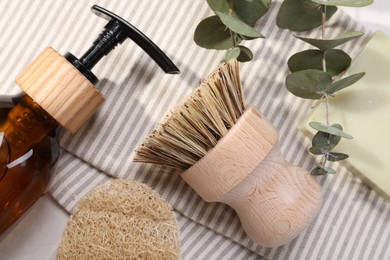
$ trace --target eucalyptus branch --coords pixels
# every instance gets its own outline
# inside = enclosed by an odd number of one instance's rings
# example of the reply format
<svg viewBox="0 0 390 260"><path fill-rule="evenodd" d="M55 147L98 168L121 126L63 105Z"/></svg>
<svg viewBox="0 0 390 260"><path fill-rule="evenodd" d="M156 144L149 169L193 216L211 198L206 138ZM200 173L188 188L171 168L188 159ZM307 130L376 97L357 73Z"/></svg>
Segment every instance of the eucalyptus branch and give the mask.
<svg viewBox="0 0 390 260"><path fill-rule="evenodd" d="M364 72L351 75L339 80L334 79L346 70L351 65L351 60L350 56L340 49L334 49L338 46L363 35L361 32L346 32L332 39L326 39L326 22L337 10L337 5L364 6L372 3L372 0L357 0L354 2L350 0L332 0L332 3L326 0L284 0L280 8L277 18L277 25L281 28L300 32L314 29L320 26L321 30L321 39L318 39L296 36L296 38L306 42L317 48L316 50L308 50L297 53L290 57L288 61L288 65L291 72L286 79L286 87L293 94L301 98L314 99L325 99L325 124L318 122L310 122L309 125L317 131L312 140L312 146L309 150L312 154L322 156L317 167L310 172L315 175L323 175L329 173L335 173L335 170L326 166L327 162L331 162L343 160L348 158L347 154L335 152L333 150L342 138L353 138L349 134L345 133L341 124L330 124L330 98L335 93L353 84L364 76Z"/></svg>
<svg viewBox="0 0 390 260"><path fill-rule="evenodd" d="M322 5L321 7L322 11L322 39L325 39L326 18L326 12L327 10L326 5ZM325 114L326 112L325 118L326 116L326 125L328 126L330 125L329 114L329 104L330 106L329 98L329 94L328 96L325 92L326 109ZM322 63L323 71L326 72L327 72L326 65L326 54L327 53L323 52L322 59Z"/></svg>
<svg viewBox="0 0 390 260"><path fill-rule="evenodd" d="M207 2L216 15L208 17L201 21L197 27L194 34L194 41L198 46L209 49L226 50L226 60L232 59L236 59L241 62L249 61L253 59L253 54L250 49L240 44L243 40L252 40L265 37L253 28L253 26L270 8L272 0L253 0L249 1L235 0L207 0Z"/></svg>

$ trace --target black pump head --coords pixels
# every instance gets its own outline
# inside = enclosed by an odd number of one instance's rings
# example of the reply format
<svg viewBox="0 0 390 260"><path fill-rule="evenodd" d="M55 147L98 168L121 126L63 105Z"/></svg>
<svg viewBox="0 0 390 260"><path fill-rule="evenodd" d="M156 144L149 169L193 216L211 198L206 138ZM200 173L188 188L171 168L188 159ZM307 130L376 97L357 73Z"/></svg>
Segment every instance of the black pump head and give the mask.
<svg viewBox="0 0 390 260"><path fill-rule="evenodd" d="M165 73L175 74L180 73L180 71L158 46L157 46L146 36L130 23L113 13L99 6L94 5L91 10L97 15L107 19L109 21L105 26L103 31L93 43L92 47L79 59L68 52L65 56L68 60L94 84L98 81L95 75L90 70L97 64L99 60L128 38L132 39L137 44L163 69Z"/></svg>

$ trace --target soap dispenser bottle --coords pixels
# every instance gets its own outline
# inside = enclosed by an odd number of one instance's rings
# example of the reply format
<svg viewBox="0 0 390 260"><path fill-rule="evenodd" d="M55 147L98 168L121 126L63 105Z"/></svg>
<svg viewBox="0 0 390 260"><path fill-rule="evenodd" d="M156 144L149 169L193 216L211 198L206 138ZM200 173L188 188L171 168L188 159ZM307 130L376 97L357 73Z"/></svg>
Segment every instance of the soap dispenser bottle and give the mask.
<svg viewBox="0 0 390 260"><path fill-rule="evenodd" d="M50 179L50 168L58 156L58 145L55 136L60 125L74 134L90 117L104 100L103 94L94 86L98 80L91 70L98 61L126 39L130 38L149 54L166 73L179 73L179 71L167 56L148 38L124 19L101 7L94 5L91 10L96 14L109 20L103 31L93 43L92 47L79 59L69 52L63 56L49 46L16 78L16 83L24 90L24 94L13 108L5 113L5 109L0 109L0 234L4 231L24 213L43 194Z"/></svg>

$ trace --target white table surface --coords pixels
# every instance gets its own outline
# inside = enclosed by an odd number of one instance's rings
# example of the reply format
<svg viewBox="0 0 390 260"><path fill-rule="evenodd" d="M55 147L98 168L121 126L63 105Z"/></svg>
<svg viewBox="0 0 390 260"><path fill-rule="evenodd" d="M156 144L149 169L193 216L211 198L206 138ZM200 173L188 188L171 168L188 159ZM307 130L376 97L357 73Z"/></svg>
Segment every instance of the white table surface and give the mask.
<svg viewBox="0 0 390 260"><path fill-rule="evenodd" d="M66 226L68 215L49 195L45 195L11 227L4 233L0 237L0 259L5 260L36 260L34 259L44 260L55 259L56 250ZM368 7L360 8L342 8L351 16L366 26L370 31L381 30L390 35L390 0L375 0L374 4Z"/></svg>

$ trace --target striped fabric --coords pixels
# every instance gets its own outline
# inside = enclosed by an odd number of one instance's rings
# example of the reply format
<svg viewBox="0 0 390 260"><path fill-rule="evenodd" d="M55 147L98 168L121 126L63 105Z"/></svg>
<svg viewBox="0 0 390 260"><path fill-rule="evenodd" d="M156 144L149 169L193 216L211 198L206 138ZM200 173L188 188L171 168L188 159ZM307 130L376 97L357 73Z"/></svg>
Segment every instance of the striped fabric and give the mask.
<svg viewBox="0 0 390 260"><path fill-rule="evenodd" d="M166 112L192 91L198 82L220 63L225 53L198 48L192 40L194 28L202 18L212 15L205 1L155 0L90 1L64 0L15 0L0 2L0 50L0 65L1 93L11 93L17 91L12 83L17 74L45 47L50 45L62 53L70 51L78 57L83 54L107 21L93 15L88 8L93 4L98 4L124 17L147 35L168 54L181 70L181 75L165 75L144 52L131 41L127 41L94 68L94 72L101 80L98 86L106 97L106 101L92 119L75 136L63 131L59 139L63 150L56 166L50 189L53 195L64 208L70 212L80 198L95 186L112 178L131 178L149 185L163 196L175 209L181 230L183 259L255 259L263 257L269 259L390 259L390 203L384 200L343 167L337 164L338 175L317 178L325 193L323 208L314 223L309 228L290 244L274 249L259 247L246 237L233 210L225 205L214 203L206 203L172 170L149 165L133 164L132 159L134 149L161 119ZM293 38L290 32L278 29L275 25L275 17L281 1L274 1L271 11L255 26L267 39L248 42L255 55L254 60L241 66L241 75L248 103L255 105L280 131L280 144L282 152L290 162L308 169L312 168L316 161L306 152L310 142L296 130L299 123L311 107L312 103L295 97L287 92L283 83L288 71L286 65L287 58L298 51L308 49L308 45ZM345 30L366 30L340 12L331 21L328 35L333 36ZM353 56L357 54L368 37L345 45L345 50ZM318 36L320 32L316 30L311 33Z"/></svg>

